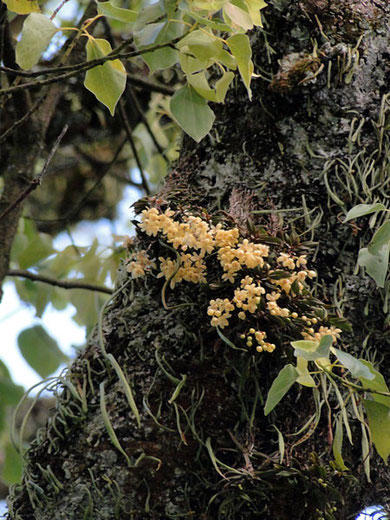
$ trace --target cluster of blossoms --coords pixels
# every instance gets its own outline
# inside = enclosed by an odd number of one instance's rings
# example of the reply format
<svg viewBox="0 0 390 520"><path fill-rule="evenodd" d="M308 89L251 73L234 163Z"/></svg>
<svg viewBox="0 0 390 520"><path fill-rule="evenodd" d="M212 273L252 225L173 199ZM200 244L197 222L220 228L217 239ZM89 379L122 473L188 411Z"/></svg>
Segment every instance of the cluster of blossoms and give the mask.
<svg viewBox="0 0 390 520"><path fill-rule="evenodd" d="M206 260L212 255L218 260L219 268L222 268L221 281L230 284L231 288L227 290L233 296L210 300L207 312L211 319L211 326L223 329L229 326L229 320L236 316L248 326L255 321L264 323L272 317L276 317L286 320L295 327L305 339L318 340L329 333L335 341L341 331L334 327L324 327L317 318L299 314L299 296L305 289L305 281L316 276L315 271L308 270L306 255L296 256L286 252L275 254L268 245L252 242L246 238L242 238L238 228L224 229L222 222L214 225L208 221L185 212L180 214L180 220L175 220L175 212L170 209L159 211L156 207L143 210L138 228L149 236L160 237L176 254L176 258L167 257L158 257L159 267L154 259L150 259L144 250L130 256L127 267L133 278L144 276L153 269L158 271L157 278L164 278L171 288L183 281L199 284L208 284ZM248 332L240 336L250 348L255 342L257 351L273 352L275 345L265 341L267 332L251 327Z"/></svg>

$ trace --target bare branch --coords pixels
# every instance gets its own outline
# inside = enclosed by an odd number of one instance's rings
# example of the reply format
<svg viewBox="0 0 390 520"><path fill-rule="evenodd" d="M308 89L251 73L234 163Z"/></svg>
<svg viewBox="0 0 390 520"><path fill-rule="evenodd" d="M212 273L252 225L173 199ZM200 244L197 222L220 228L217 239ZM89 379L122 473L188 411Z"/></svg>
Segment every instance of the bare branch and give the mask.
<svg viewBox="0 0 390 520"><path fill-rule="evenodd" d="M0 95L10 94L22 90L28 90L34 88L40 87L62 81L77 75L81 72L83 72L109 61L117 59L128 59L157 50L168 47L172 47L182 39L188 33L184 33L183 35L166 43L156 45L146 49L124 53L119 53L115 50L103 57L71 66L59 67L56 69L49 69L51 70L55 70L56 73L66 71L71 71L48 79L16 85L8 88L0 89Z"/></svg>
<svg viewBox="0 0 390 520"><path fill-rule="evenodd" d="M40 185L43 177L46 172L51 160L55 153L63 137L68 130L68 126L66 124L62 131L58 137L48 157L40 174L31 180L30 184L17 198L0 216L0 221L3 219L13 210L33 191Z"/></svg>
<svg viewBox="0 0 390 520"><path fill-rule="evenodd" d="M6 276L20 277L30 279L30 280L45 283L53 286L60 287L66 289L82 289L109 294L113 293L112 289L108 288L104 286L99 286L85 282L74 280L63 281L61 280L43 275L33 273L27 270L12 269L7 272Z"/></svg>

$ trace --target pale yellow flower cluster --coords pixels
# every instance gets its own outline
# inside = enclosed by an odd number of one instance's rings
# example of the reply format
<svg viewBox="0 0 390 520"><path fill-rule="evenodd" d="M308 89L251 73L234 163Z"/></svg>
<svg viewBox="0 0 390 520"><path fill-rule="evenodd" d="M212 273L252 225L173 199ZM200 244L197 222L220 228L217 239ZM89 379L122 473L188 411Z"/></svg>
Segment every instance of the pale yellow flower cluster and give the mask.
<svg viewBox="0 0 390 520"><path fill-rule="evenodd" d="M159 233L165 242L171 245L176 252L177 258L159 257L159 272L156 277L169 281L171 288L183 281L194 283L207 283L207 271L206 258L215 252L223 271L222 280L234 284L234 292L231 298L218 298L210 301L207 311L211 325L222 329L229 326L229 320L235 311L240 320L249 321L254 314L260 320L266 311L271 316L283 318L298 328L305 339L317 340L327 334L331 334L335 342L341 331L334 327L319 326L316 332L313 327L319 322L316 317L299 316L298 312L279 305L281 298L285 305L292 301L290 294L293 283L295 295L303 290L305 281L316 276L315 271L307 270L307 255L295 256L288 253L280 253L271 267L266 261L270 254L269 246L241 239L239 228L225 229L221 223L214 225L203 219L185 212L180 214L180 221L174 220L175 212L167 209L163 212L154 207L142 211L139 227L147 235L156 237ZM131 255L127 268L134 278L145 276L146 272L157 268L155 261L149 258L144 250ZM248 334L240 335L250 347L256 342L257 351L273 352L275 345L265 341L266 333L251 327ZM240 271L252 270L265 267L264 271L252 271L250 275L238 277ZM271 284L276 289L266 293L267 284ZM263 294L266 300L262 305ZM276 279L280 274L285 277Z"/></svg>
<svg viewBox="0 0 390 520"><path fill-rule="evenodd" d="M334 343L339 339L341 331L342 330L333 326L330 327L320 326L316 333L312 327L301 333L305 340L316 341L320 341L323 336L328 335L332 336L333 342Z"/></svg>
<svg viewBox="0 0 390 520"><path fill-rule="evenodd" d="M225 272L222 277L223 280L228 280L233 284L236 274L245 266L251 269L258 267L263 267L265 263L264 258L268 256L269 252L269 246L262 244L256 244L251 242L247 239L244 239L236 248L229 246L221 247L218 252L218 257Z"/></svg>
<svg viewBox="0 0 390 520"><path fill-rule="evenodd" d="M237 315L241 319L246 319L245 310L251 313L255 313L259 304L261 300L261 295L265 293L265 289L258 283L253 283L253 277L247 276L240 281L241 289L237 288L234 292L234 296L233 301L237 308L243 310Z"/></svg>
<svg viewBox="0 0 390 520"><path fill-rule="evenodd" d="M312 279L317 276L315 271L311 270L303 270L296 272L292 273L291 276L278 279L270 279L271 283L280 287L287 295L290 293L292 285L297 281L297 286L300 292L304 287L303 282L308 278ZM270 271L271 278L274 271Z"/></svg>
<svg viewBox="0 0 390 520"><path fill-rule="evenodd" d="M222 299L219 298L215 300L211 300L207 312L208 316L212 316L211 323L212 326L223 328L229 325L228 320L231 316L231 311L234 311L234 306L228 298Z"/></svg>
<svg viewBox="0 0 390 520"><path fill-rule="evenodd" d="M137 278L145 276L145 271L149 271L152 269L156 269L156 265L154 261L149 258L145 249L140 251L132 254L129 259L130 260L127 266L127 271L132 274L132 278Z"/></svg>
<svg viewBox="0 0 390 520"><path fill-rule="evenodd" d="M246 343L248 347L253 347L253 334L257 344L256 349L259 353L265 351L270 353L274 351L276 347L275 344L271 343L265 341L266 335L265 331L258 331L253 328L249 328L249 335L242 334L240 339L246 339Z"/></svg>
<svg viewBox="0 0 390 520"><path fill-rule="evenodd" d="M202 256L213 251L215 245L215 241L208 224L199 217L184 214L182 217L183 222L179 222L172 219L174 212L169 209L160 214L156 208L150 208L142 211L142 220L138 227L150 236L155 236L160 232L164 235L169 243L176 249L185 251L189 248L200 250Z"/></svg>
<svg viewBox="0 0 390 520"><path fill-rule="evenodd" d="M161 272L156 276L159 278L164 276L166 280L170 280L170 287L173 289L176 284L182 281L186 281L194 283L206 283L207 281L205 276L206 266L203 261L203 257L197 253L189 254L181 253L179 267L178 264L178 260L174 261L169 258L159 257Z"/></svg>
<svg viewBox="0 0 390 520"><path fill-rule="evenodd" d="M268 300L267 304L267 308L270 312L270 314L274 316L289 317L290 313L289 309L285 308L281 308L276 302L280 298L281 294L280 292L273 292L271 293L266 295L266 299Z"/></svg>

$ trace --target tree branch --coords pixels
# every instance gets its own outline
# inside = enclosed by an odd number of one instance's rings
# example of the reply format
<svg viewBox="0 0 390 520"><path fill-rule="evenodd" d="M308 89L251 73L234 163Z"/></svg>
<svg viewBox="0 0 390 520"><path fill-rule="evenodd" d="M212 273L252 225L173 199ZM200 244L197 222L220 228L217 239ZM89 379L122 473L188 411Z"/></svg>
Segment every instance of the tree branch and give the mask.
<svg viewBox="0 0 390 520"><path fill-rule="evenodd" d="M40 282L48 284L53 286L60 287L66 289L83 289L98 292L109 294L114 293L111 289L104 286L99 286L85 282L78 281L74 280L62 281L55 278L50 277L43 275L33 273L27 270L14 269L7 272L6 276L21 277Z"/></svg>
<svg viewBox="0 0 390 520"><path fill-rule="evenodd" d="M40 186L43 177L46 172L50 162L56 151L63 137L68 129L66 124L62 131L58 137L48 157L40 174L32 179L29 186L20 194L12 204L6 208L0 216L0 221L3 219L13 210L33 191Z"/></svg>
<svg viewBox="0 0 390 520"><path fill-rule="evenodd" d="M147 53L167 47L172 47L182 39L188 33L184 33L183 35L167 43L159 44L149 48L125 53L118 53L114 51L106 56L78 64L70 66L59 67L55 69L48 69L51 71L59 72L70 71L48 79L16 85L12 87L6 88L0 90L0 96L13 93L22 90L26 90L51 84L62 81L77 75L82 72L116 59L129 59Z"/></svg>

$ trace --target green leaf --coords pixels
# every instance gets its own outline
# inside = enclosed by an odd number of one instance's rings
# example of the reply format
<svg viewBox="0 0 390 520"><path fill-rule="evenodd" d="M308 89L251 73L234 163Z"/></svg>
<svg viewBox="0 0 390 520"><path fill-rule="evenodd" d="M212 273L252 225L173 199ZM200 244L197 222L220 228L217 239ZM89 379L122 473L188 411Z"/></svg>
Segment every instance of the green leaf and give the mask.
<svg viewBox="0 0 390 520"><path fill-rule="evenodd" d="M72 317L75 322L81 326L87 326L88 331L92 328L97 321L101 305L106 301L109 296L89 291L75 289L71 291L70 300L78 312Z"/></svg>
<svg viewBox="0 0 390 520"><path fill-rule="evenodd" d="M134 29L136 32L152 22L156 22L166 15L166 14L162 5L161 2L157 2L145 7L140 10Z"/></svg>
<svg viewBox="0 0 390 520"><path fill-rule="evenodd" d="M347 214L344 222L358 218L362 216L370 214L374 212L387 209L384 205L380 203L376 203L374 204L361 204L357 205L350 210Z"/></svg>
<svg viewBox="0 0 390 520"><path fill-rule="evenodd" d="M263 26L263 25L261 17L260 10L266 7L267 5L265 1L263 0L245 0L245 3L248 10L250 16L254 25L261 27Z"/></svg>
<svg viewBox="0 0 390 520"><path fill-rule="evenodd" d="M227 2L224 6L223 11L225 20L229 23L229 20L233 26L246 32L253 28L253 24L252 19L249 13L246 8L245 2L241 2L242 7L237 6L230 2Z"/></svg>
<svg viewBox="0 0 390 520"><path fill-rule="evenodd" d="M248 36L244 34L236 34L227 39L227 44L236 60L240 74L248 92L249 99L251 99L251 94L250 83L254 68L253 64L251 60L252 52L250 42Z"/></svg>
<svg viewBox="0 0 390 520"><path fill-rule="evenodd" d="M210 101L217 102L217 96L215 90L210 87L206 78L205 72L204 70L194 74L188 74L187 79L188 83L194 88L199 95L206 99Z"/></svg>
<svg viewBox="0 0 390 520"><path fill-rule="evenodd" d="M8 10L23 15L36 12L39 13L40 9L37 0L4 0L4 2L7 6Z"/></svg>
<svg viewBox="0 0 390 520"><path fill-rule="evenodd" d="M366 268L367 274L371 276L379 287L383 288L384 286L387 273L388 269L389 259L389 250L390 252L389 244L384 244L377 254L371 253L368 248L362 248L359 252L358 260L358 264Z"/></svg>
<svg viewBox="0 0 390 520"><path fill-rule="evenodd" d="M16 63L23 69L28 69L35 65L39 60L42 54L49 44L52 38L58 29L50 19L39 13L34 12L27 17L24 23L23 27L21 40L16 44Z"/></svg>
<svg viewBox="0 0 390 520"><path fill-rule="evenodd" d="M364 378L368 380L374 380L374 374L372 374L369 368L358 359L354 357L350 354L342 351L334 347L331 347L331 351L335 354L337 358L344 367L348 369L355 378Z"/></svg>
<svg viewBox="0 0 390 520"><path fill-rule="evenodd" d="M161 22L159 23L152 23L145 26L140 29L134 33L135 41L137 45L140 49L145 48L156 43L157 43L157 39L165 24Z"/></svg>
<svg viewBox="0 0 390 520"><path fill-rule="evenodd" d="M11 442L7 441L5 445L4 452L5 458L1 474L2 479L9 485L13 484L20 483L22 475L22 458L16 450Z"/></svg>
<svg viewBox="0 0 390 520"><path fill-rule="evenodd" d="M360 359L361 363L366 366L374 377L369 379L363 377L359 377L360 382L361 382L363 387L369 391L372 390L376 390L382 392L389 392L388 387L381 373L376 370L371 362L366 360ZM371 394L373 400L382 404L390 408L390 396L385 396L375 393Z"/></svg>
<svg viewBox="0 0 390 520"><path fill-rule="evenodd" d="M205 99L200 96L191 86L186 85L175 93L170 102L170 109L174 117L183 130L196 141L199 142L211 129L215 119L214 113L208 105Z"/></svg>
<svg viewBox="0 0 390 520"><path fill-rule="evenodd" d="M41 325L36 325L22 331L18 337L18 345L22 355L29 365L43 378L47 377L58 369L61 364L68 361L68 357L60 350L57 343L46 331Z"/></svg>
<svg viewBox="0 0 390 520"><path fill-rule="evenodd" d="M343 318L336 317L332 317L330 318L329 319L329 324L334 327L339 328L343 331L348 332L352 332L353 329L351 324L347 319Z"/></svg>
<svg viewBox="0 0 390 520"><path fill-rule="evenodd" d="M116 106L126 86L126 71L120 60L117 59L106 62L102 65L93 68L87 71L84 83L84 86L94 94L99 101L107 107L112 115L114 115ZM88 61L103 57L110 53L112 49L108 41L101 39L97 39L89 37L86 47Z"/></svg>
<svg viewBox="0 0 390 520"><path fill-rule="evenodd" d="M343 421L342 416L343 415L339 414L336 420L336 426L332 449L336 464L341 471L345 471L349 469L345 464L342 455L343 433Z"/></svg>
<svg viewBox="0 0 390 520"><path fill-rule="evenodd" d="M271 412L297 380L299 376L299 373L293 365L288 364L281 370L276 378L273 382L269 391L268 394L264 410L264 415L267 415Z"/></svg>
<svg viewBox="0 0 390 520"><path fill-rule="evenodd" d="M216 11L220 10L224 5L226 2L226 0L191 0L191 5L193 10L203 10L207 11L211 14Z"/></svg>
<svg viewBox="0 0 390 520"><path fill-rule="evenodd" d="M329 349L332 343L332 337L329 335L325 335L327 336L322 337L320 342L316 341L301 340L299 341L291 342L291 344L295 350L295 357L301 357L308 361L313 361L322 358L328 358L329 354Z"/></svg>
<svg viewBox="0 0 390 520"><path fill-rule="evenodd" d="M201 24L216 30L218 31L229 32L231 31L231 26L225 23L218 18L209 19L205 17L203 17L196 13L192 11L190 11L180 4L179 7L182 12L186 15L190 17Z"/></svg>
<svg viewBox="0 0 390 520"><path fill-rule="evenodd" d="M202 61L206 61L210 59L216 60L223 49L223 42L205 31L195 30L182 39L177 45L181 52L191 54Z"/></svg>
<svg viewBox="0 0 390 520"><path fill-rule="evenodd" d="M308 361L302 357L297 357L297 364L296 368L299 374L299 376L296 382L304 386L311 387L316 387L316 384L314 380L310 374L307 367L308 367Z"/></svg>
<svg viewBox="0 0 390 520"><path fill-rule="evenodd" d="M123 22L128 23L135 22L137 18L138 14L137 12L129 9L120 8L114 5L108 1L103 2L97 2L97 7L98 13L106 16L109 18L117 20Z"/></svg>
<svg viewBox="0 0 390 520"><path fill-rule="evenodd" d="M215 87L217 102L223 103L225 99L225 97L230 85L234 78L234 73L229 71L224 73L222 77L216 82Z"/></svg>
<svg viewBox="0 0 390 520"><path fill-rule="evenodd" d="M384 223L375 233L371 241L368 245L368 250L372 255L377 255L384 245L389 245L390 239L390 220Z"/></svg>
<svg viewBox="0 0 390 520"><path fill-rule="evenodd" d="M363 404L366 410L372 440L378 453L387 465L387 460L390 453L390 410L387 406L375 401L363 400Z"/></svg>
<svg viewBox="0 0 390 520"><path fill-rule="evenodd" d="M12 380L8 369L4 363L0 359L0 401L1 405L12 406L16 406L22 397L23 397L24 391L23 387L15 384Z"/></svg>
<svg viewBox="0 0 390 520"><path fill-rule="evenodd" d="M35 232L28 244L26 248L20 253L16 259L18 261L20 269L26 269L39 263L40 261L54 253L55 251L52 244L52 238L48 235L43 233L39 233Z"/></svg>
<svg viewBox="0 0 390 520"><path fill-rule="evenodd" d="M142 57L148 66L152 74L154 71L168 68L175 64L178 60L178 51L175 49L170 47L166 47L149 53L143 54ZM154 38L153 44L161 44L170 42L182 34L182 25L176 21L168 21L159 29ZM139 48L141 49L148 45L147 43L142 44L137 42ZM155 25L162 25L160 24L152 24ZM148 25L145 29L149 27Z"/></svg>

